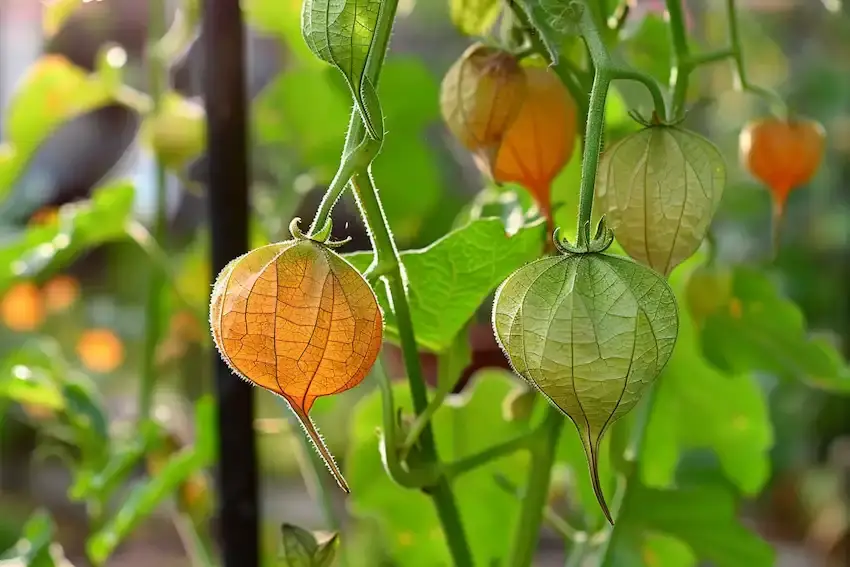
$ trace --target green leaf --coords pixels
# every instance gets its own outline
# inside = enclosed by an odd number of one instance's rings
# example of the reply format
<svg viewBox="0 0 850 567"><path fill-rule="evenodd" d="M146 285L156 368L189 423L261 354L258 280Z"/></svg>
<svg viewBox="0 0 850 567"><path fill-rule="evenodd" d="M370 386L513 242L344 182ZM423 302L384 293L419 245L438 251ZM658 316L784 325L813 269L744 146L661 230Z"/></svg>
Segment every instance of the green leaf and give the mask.
<svg viewBox="0 0 850 567"><path fill-rule="evenodd" d="M453 24L463 33L472 36L480 36L485 34L493 25L501 12L502 6L501 0L450 0L450 13Z"/></svg>
<svg viewBox="0 0 850 567"><path fill-rule="evenodd" d="M538 389L572 420L578 430L586 453L595 492L603 511L610 520L599 476L600 443L609 426L630 411L638 402L645 388L653 383L667 363L675 345L678 327L676 300L671 289L659 274L625 258L599 254L574 254L543 258L521 268L512 274L496 292L493 309L493 326L497 340L517 373Z"/></svg>
<svg viewBox="0 0 850 567"><path fill-rule="evenodd" d="M313 563L313 558L318 549L318 544L313 533L296 526L284 523L281 528L281 549L277 562L279 567L312 567Z"/></svg>
<svg viewBox="0 0 850 567"><path fill-rule="evenodd" d="M371 137L380 140L384 135L383 116L374 86L366 75L366 64L372 48L381 9L381 0L305 0L302 12L302 33L307 44L317 57L336 67L345 77L349 88Z"/></svg>
<svg viewBox="0 0 850 567"><path fill-rule="evenodd" d="M541 254L545 233L545 224L540 222L525 226L512 236L507 236L502 222L498 219L489 218L478 220L450 233L426 248L402 252L401 256L408 282L408 296L417 340L422 347L437 352L445 350L487 297L507 275L523 264L536 258ZM398 331L385 291L380 288L376 291L385 314L386 334L397 341ZM372 253L357 253L345 256L360 271L366 270L372 259Z"/></svg>
<svg viewBox="0 0 850 567"><path fill-rule="evenodd" d="M351 443L345 464L352 491L349 501L352 513L359 518L375 517L384 535L382 546L395 561L407 567L430 567L452 563L432 502L423 492L400 488L383 471L375 428L381 426L381 398L376 391L359 401L352 416ZM487 464L455 479L453 486L475 565L489 565L494 558L506 556L518 516L519 502L515 495L508 494L494 481L494 474L500 473L516 484L524 480L528 461L527 454L518 453ZM501 418L500 403L515 382L507 372L487 371L475 375L463 394L451 397L435 414L432 422L436 441L441 458L448 462L475 454L498 443L527 431L526 424L508 423ZM407 412L412 411L408 387L405 383L394 384L393 391L397 406Z"/></svg>
<svg viewBox="0 0 850 567"><path fill-rule="evenodd" d="M57 411L57 419L70 427L74 443L80 451L82 460L94 467L102 464L101 458L108 449L109 434L107 418L105 414L104 403L97 390L84 374L72 370L63 355L59 344L51 339L44 338L27 344L22 348L8 356L0 376L0 395L22 403L35 404Z"/></svg>
<svg viewBox="0 0 850 567"><path fill-rule="evenodd" d="M802 312L798 306L780 294L768 276L755 270L741 266L732 271L731 293L723 298L723 305L717 307L705 320L701 338L706 358L728 373L743 373L753 371L769 372L778 376L805 380L825 390L850 394L850 369L842 356L835 347L823 338L813 338L809 335Z"/></svg>
<svg viewBox="0 0 850 567"><path fill-rule="evenodd" d="M14 356L6 364L0 376L0 397L14 402L41 407L56 411L65 409L65 400L59 387L54 380L49 371L43 368L29 366L17 363Z"/></svg>
<svg viewBox="0 0 850 567"><path fill-rule="evenodd" d="M641 477L648 486L664 488L673 486L680 455L689 448L709 448L715 452L726 475L746 494L756 495L768 479L770 470L769 451L773 444L773 435L765 395L752 377L746 374L728 375L719 371L703 357L696 328L688 309L680 309L680 324L679 337L671 359L659 382L652 414L648 424L641 462ZM670 282L684 305L686 274L677 269Z"/></svg>
<svg viewBox="0 0 850 567"><path fill-rule="evenodd" d="M107 104L113 99L114 91L96 75L90 75L59 55L45 55L34 63L20 82L6 110L3 135L4 143L0 152L0 198L6 194L23 171L34 153L61 125L70 120Z"/></svg>
<svg viewBox="0 0 850 567"><path fill-rule="evenodd" d="M51 553L51 547L55 533L55 523L45 510L38 510L32 515L24 526L22 536L13 547L0 557L0 561L4 565L9 561L9 567L58 567ZM65 567L63 563L60 567Z"/></svg>
<svg viewBox="0 0 850 567"><path fill-rule="evenodd" d="M284 143L296 148L304 162L319 170L324 179L329 182L336 170L351 109L342 78L330 68L324 67L292 70L281 74L262 90L252 106L253 112L253 124L259 143ZM309 107L322 108L320 113L304 112Z"/></svg>
<svg viewBox="0 0 850 567"><path fill-rule="evenodd" d="M562 20L553 17L551 12L552 6L544 7L542 0L515 0L516 4L521 8L526 15L530 24L534 27L547 50L551 62L554 66L559 62L561 49L567 31L575 31L558 24L565 24Z"/></svg>
<svg viewBox="0 0 850 567"><path fill-rule="evenodd" d="M328 540L320 544L313 557L313 567L331 567L336 556L336 554L340 544L340 539L338 534L334 533Z"/></svg>
<svg viewBox="0 0 850 567"><path fill-rule="evenodd" d="M125 237L125 224L132 213L134 189L128 182L118 182L96 189L91 199L83 202L64 205L59 211L58 218L45 225L33 226L0 241L0 291L5 290L20 278L33 277L45 271L56 269L69 262L82 251L105 242L121 239Z"/></svg>
<svg viewBox="0 0 850 567"><path fill-rule="evenodd" d="M133 473L138 464L143 461L147 453L159 444L164 438L162 429L153 421L146 421L137 428L135 438L128 443L122 445L111 455L105 466L94 468L85 467L75 471L74 483L69 489L70 498L81 501L95 501L104 507L116 490Z"/></svg>
<svg viewBox="0 0 850 567"><path fill-rule="evenodd" d="M614 551L614 559L613 564L619 567L696 567L697 559L689 545L677 538L661 532L637 530L625 530L625 536Z"/></svg>
<svg viewBox="0 0 850 567"><path fill-rule="evenodd" d="M164 500L172 496L189 477L211 464L215 457L215 403L210 395L197 402L195 410L195 426L196 440L194 444L174 454L157 475L134 487L116 514L87 541L87 552L90 559L95 565L103 565L122 541L131 534L142 521L151 515Z"/></svg>
<svg viewBox="0 0 850 567"><path fill-rule="evenodd" d="M772 567L775 557L771 546L740 524L737 519L736 498L734 493L721 479L710 483L704 479L697 483L680 482L678 490L658 490L635 484L629 487L629 500L622 528L634 532L658 531L670 535L687 544L696 556L718 567ZM694 564L681 561L688 556L680 547L674 551L678 557L678 562L656 564L673 566ZM661 544L669 555L669 541Z"/></svg>
<svg viewBox="0 0 850 567"><path fill-rule="evenodd" d="M706 234L719 205L726 181L725 163L718 149L702 136L676 127L653 126L625 137L606 150L600 162L596 189L599 212L605 214L618 242L631 257L665 275L669 275L675 267L695 253Z"/></svg>

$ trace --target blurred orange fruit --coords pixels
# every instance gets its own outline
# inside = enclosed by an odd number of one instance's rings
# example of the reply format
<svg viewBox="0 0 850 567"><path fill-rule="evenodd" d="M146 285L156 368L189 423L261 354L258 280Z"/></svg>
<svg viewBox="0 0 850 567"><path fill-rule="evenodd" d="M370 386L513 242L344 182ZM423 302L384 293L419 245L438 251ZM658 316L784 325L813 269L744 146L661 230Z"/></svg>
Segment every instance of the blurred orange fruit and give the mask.
<svg viewBox="0 0 850 567"><path fill-rule="evenodd" d="M42 294L36 285L30 282L17 283L5 293L0 304L0 314L4 323L9 329L22 332L34 330L40 326L45 316L44 304Z"/></svg>
<svg viewBox="0 0 850 567"><path fill-rule="evenodd" d="M77 299L79 295L79 284L77 280L71 276L65 275L58 275L47 282L42 289L44 296L47 312L52 313L60 312L69 308Z"/></svg>
<svg viewBox="0 0 850 567"><path fill-rule="evenodd" d="M31 216L28 224L31 226L40 226L52 223L58 218L58 207L49 207L44 207L35 211Z"/></svg>
<svg viewBox="0 0 850 567"><path fill-rule="evenodd" d="M123 343L112 331L105 329L92 329L84 331L77 343L77 353L83 365L90 370L101 373L113 372L124 360L124 350Z"/></svg>
<svg viewBox="0 0 850 567"><path fill-rule="evenodd" d="M574 150L577 128L577 113L576 106L569 92L555 73L548 68L538 67L525 67L526 91L518 114L503 134L492 173L494 180L500 183L513 182L521 184L532 194L544 215L550 216L550 199L551 185L562 169L569 162Z"/></svg>

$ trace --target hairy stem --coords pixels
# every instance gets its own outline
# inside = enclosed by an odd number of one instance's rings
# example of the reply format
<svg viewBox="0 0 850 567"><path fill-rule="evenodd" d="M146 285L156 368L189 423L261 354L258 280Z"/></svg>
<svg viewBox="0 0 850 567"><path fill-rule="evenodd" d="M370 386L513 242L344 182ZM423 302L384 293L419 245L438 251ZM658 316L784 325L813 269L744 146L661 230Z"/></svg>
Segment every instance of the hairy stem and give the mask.
<svg viewBox="0 0 850 567"><path fill-rule="evenodd" d="M156 350L160 339L163 290L165 281L159 268L152 267L149 278L145 318L145 335L142 361L139 400L139 420L149 419L156 385ZM156 44L165 33L165 6L163 0L152 0L149 6L150 14L148 46L149 86L153 114L160 112L168 80L168 70L166 62L155 48ZM156 158L156 175L155 179L156 203L154 223L152 232L153 238L160 247L164 247L166 224L166 198L167 194L166 169L160 159Z"/></svg>
<svg viewBox="0 0 850 567"><path fill-rule="evenodd" d="M401 272L401 262L385 216L370 172L354 176L352 182L356 199L372 239L376 262L385 266L388 294L395 311L403 357L414 409L417 415L426 411L428 400L411 316ZM429 493L434 502L455 566L472 566L472 559L453 493L445 476L441 476ZM425 460L436 464L440 463L430 423L423 427L419 438ZM396 450L395 446L388 450Z"/></svg>
<svg viewBox="0 0 850 567"><path fill-rule="evenodd" d="M385 276L388 286L388 294L395 313L406 371L414 407L418 416L428 407L427 391L422 374L418 350L401 270L399 255L378 195L368 163L355 162L350 176L343 170L350 158L366 139L366 127L357 109L352 112L343 153L343 168L326 194L312 224L311 233L322 228L332 209L349 180L372 242L375 257L367 275L372 281L377 276ZM429 491L435 505L455 565L462 566L472 565L472 560L457 506L447 479L441 474ZM381 68L386 54L399 0L384 0L381 5L372 48L367 63L366 76L377 87ZM439 466L439 459L430 423L422 428L420 438L423 455L426 461L435 466ZM388 451L397 451L396 439L389 439ZM364 160L371 163L373 155ZM383 392L388 397L392 392Z"/></svg>

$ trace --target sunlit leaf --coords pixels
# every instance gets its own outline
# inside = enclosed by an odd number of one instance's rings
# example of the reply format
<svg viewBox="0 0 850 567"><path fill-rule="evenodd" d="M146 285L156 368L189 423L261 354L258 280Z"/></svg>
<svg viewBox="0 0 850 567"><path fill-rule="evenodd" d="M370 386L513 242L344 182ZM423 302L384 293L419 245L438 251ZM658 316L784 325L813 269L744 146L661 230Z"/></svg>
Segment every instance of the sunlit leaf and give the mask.
<svg viewBox="0 0 850 567"><path fill-rule="evenodd" d="M51 549L56 528L54 521L46 511L39 510L32 515L24 526L22 536L13 547L0 557L0 564L5 565L9 562L10 567L70 567L66 562L57 563L54 559Z"/></svg>
<svg viewBox="0 0 850 567"><path fill-rule="evenodd" d="M102 243L125 238L125 225L132 211L134 191L132 186L123 181L96 189L91 200L63 205L57 217L42 225L29 227L9 238L0 240L0 290L6 289L15 281L24 277L31 277L60 267L74 259L80 252Z"/></svg>
<svg viewBox="0 0 850 567"><path fill-rule="evenodd" d="M608 148L601 159L596 186L597 205L607 218L618 242L631 257L665 275L669 275L676 266L695 253L703 239L719 206L726 180L725 164L722 155L712 143L697 134L676 127L654 126L628 136Z"/></svg>
<svg viewBox="0 0 850 567"><path fill-rule="evenodd" d="M383 116L374 86L366 74L366 63L374 42L382 0L304 0L302 15L302 33L307 44L317 57L335 66L345 76L352 95L372 138L379 139L383 137Z"/></svg>
<svg viewBox="0 0 850 567"><path fill-rule="evenodd" d="M733 490L721 480L702 479L698 482L690 482L681 478L676 490L651 489L636 483L630 487L629 501L623 516L622 529L633 533L660 532L674 537L687 545L695 556L719 567L771 567L774 563L774 551L769 544L741 525L737 519L737 501ZM647 561L645 565L657 565L661 567L687 565L688 556L686 551L678 547L675 551L679 560L675 563L654 563ZM669 542L659 544L656 540L654 549L661 545L670 553ZM654 551L645 548L643 553Z"/></svg>
<svg viewBox="0 0 850 567"><path fill-rule="evenodd" d="M286 400L342 489L348 493L348 487L334 460L308 415L317 397L341 393L359 384L374 364L382 344L383 319L374 293L364 279L348 262L321 243L306 238L268 245L254 250L230 262L218 276L212 294L210 316L213 338L222 357L238 376L278 395Z"/></svg>
<svg viewBox="0 0 850 567"><path fill-rule="evenodd" d="M345 463L346 473L351 483L350 509L356 517L377 519L383 535L381 546L396 561L408 567L429 567L453 564L432 501L422 492L402 488L394 483L383 470L375 428L381 426L381 400L377 391L359 401L352 418L350 447ZM527 455L518 453L487 464L455 479L452 484L460 511L460 515L472 552L474 565L489 565L493 559L506 556L519 514L520 500L514 495L506 493L493 479L498 472L518 484L524 479L528 460ZM449 462L472 455L498 443L527 431L528 424L504 422L501 415L500 402L515 383L507 373L491 371L477 374L461 396L453 396L436 412L432 421L438 449L443 460ZM411 412L409 389L404 382L393 387L396 406Z"/></svg>
<svg viewBox="0 0 850 567"><path fill-rule="evenodd" d="M18 85L6 110L3 133L4 145L0 155L0 196L4 195L11 187L27 165L32 155L51 134L67 121L109 103L113 98L114 91L96 75L89 75L82 69L75 66L60 55L45 55L33 64Z"/></svg>
<svg viewBox="0 0 850 567"><path fill-rule="evenodd" d="M767 275L740 265L731 272L730 293L723 298L723 303L705 319L701 337L705 355L719 368L732 373L744 373L750 371L770 372L780 376L805 380L822 389L850 393L850 368L835 346L823 339L810 337L801 309L787 298L782 296Z"/></svg>
<svg viewBox="0 0 850 567"><path fill-rule="evenodd" d="M484 35L493 25L498 17L503 3L499 0L449 0L451 20L459 30L467 35L476 36Z"/></svg>
<svg viewBox="0 0 850 567"><path fill-rule="evenodd" d="M512 236L506 235L504 225L500 219L488 218L478 220L450 233L426 248L402 252L401 256L407 277L410 308L417 340L422 347L437 352L443 351L451 345L454 338L475 313L483 301L507 275L520 266L536 258L541 254L545 235L544 223L540 222L525 226ZM377 292L386 317L386 335L397 340L398 332L392 310L384 290L379 288ZM358 253L345 256L361 271L368 267L372 259L372 253Z"/></svg>
<svg viewBox="0 0 850 567"><path fill-rule="evenodd" d="M680 329L676 348L659 382L652 414L648 425L641 463L643 481L650 486L664 488L673 486L680 457L686 449L707 448L715 452L725 474L746 494L757 494L768 478L770 470L769 451L773 444L773 436L765 394L754 379L746 374L728 375L721 372L703 357L698 333L688 309L680 309ZM671 282L680 300L684 304L686 274L676 271Z"/></svg>
<svg viewBox="0 0 850 567"><path fill-rule="evenodd" d="M493 326L497 340L517 373L537 388L575 423L586 452L596 493L604 512L610 518L599 480L598 466L600 443L608 427L636 405L646 387L652 384L667 363L676 341L678 323L676 302L672 290L659 274L625 258L598 254L575 254L544 258L527 265L513 273L497 291L493 309Z"/></svg>

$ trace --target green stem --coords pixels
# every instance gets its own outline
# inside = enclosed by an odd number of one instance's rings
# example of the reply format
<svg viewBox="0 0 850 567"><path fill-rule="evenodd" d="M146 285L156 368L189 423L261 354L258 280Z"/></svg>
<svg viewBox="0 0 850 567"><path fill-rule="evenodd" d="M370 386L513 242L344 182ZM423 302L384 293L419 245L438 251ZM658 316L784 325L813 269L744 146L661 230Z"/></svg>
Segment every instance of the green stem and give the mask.
<svg viewBox="0 0 850 567"><path fill-rule="evenodd" d="M540 529L543 519L548 497L550 481L560 435L563 428L565 417L557 408L549 406L544 422L535 437L537 443L532 446L531 461L531 470L528 477L517 524L517 529L507 564L513 567L529 567L532 563L537 547Z"/></svg>
<svg viewBox="0 0 850 567"><path fill-rule="evenodd" d="M673 93L673 116L677 118L681 117L684 111L689 82L689 78L692 68L689 56L690 52L687 40L685 23L681 4L681 0L666 0L666 8L668 13L671 42L673 49L673 65L670 76L670 86Z"/></svg>
<svg viewBox="0 0 850 567"><path fill-rule="evenodd" d="M446 477L452 480L464 473L475 469L483 465L500 458L514 453L520 450L530 448L536 432L533 432L520 435L486 449L478 453L454 462L445 464L443 469Z"/></svg>
<svg viewBox="0 0 850 567"><path fill-rule="evenodd" d="M653 100L656 116L661 120L665 120L667 117L666 103L661 88L656 80L646 74L630 69L616 68L611 70L610 75L612 80L629 80L639 82L643 84L649 92Z"/></svg>
<svg viewBox="0 0 850 567"><path fill-rule="evenodd" d="M141 369L141 376L139 400L139 420L146 420L150 415L156 383L156 350L160 339L163 291L165 283L160 270L153 267L150 274L146 307L144 348ZM149 35L148 42L150 94L152 102L152 112L156 115L160 110L168 79L166 63L153 48L165 32L165 6L163 0L152 0L149 7L150 12ZM160 246L164 246L166 222L166 172L164 164L156 157L156 206L154 224L152 233L155 240Z"/></svg>
<svg viewBox="0 0 850 567"><path fill-rule="evenodd" d="M621 478L612 505L612 511L617 522L616 526L609 526L603 547L599 567L616 567L614 559L618 542L622 535L622 530L617 528L623 518L628 515L630 501L633 493L630 489L639 478L641 465L640 458L647 434L648 425L656 402L659 384L658 380L645 395L632 428L629 443L623 458L631 465L625 478Z"/></svg>
<svg viewBox="0 0 850 567"><path fill-rule="evenodd" d="M587 556L592 548L591 543L586 535L582 533L580 536L573 539L573 543L569 551L565 565L565 567L582 567Z"/></svg>
<svg viewBox="0 0 850 567"><path fill-rule="evenodd" d="M172 517L173 523L180 539L183 545L192 567L216 567L214 548L208 533L202 533L201 529L188 514L175 512Z"/></svg>
<svg viewBox="0 0 850 567"><path fill-rule="evenodd" d="M752 84L747 77L737 12L735 0L726 0L727 19L732 53L736 71L738 85L742 90L751 92L770 102L771 106L776 110L783 114L787 114L787 108L784 101L774 92L757 86Z"/></svg>
<svg viewBox="0 0 850 567"><path fill-rule="evenodd" d="M582 239L586 232L585 228L591 221L596 176L600 154L602 149L604 130L604 116L607 93L610 83L610 79L605 68L597 62L597 70L592 87L585 139L585 145L582 164L582 175L580 187L580 196L578 220L578 238Z"/></svg>
<svg viewBox="0 0 850 567"><path fill-rule="evenodd" d="M371 176L371 170L352 177L352 184L357 202L369 231L375 253L373 265L384 266L388 288L389 298L394 308L403 358L415 413L419 415L427 409L428 401L413 325L401 271L401 264L398 252ZM441 475L429 493L436 507L455 566L472 566L472 558L453 493L446 477ZM423 428L419 438L424 459L430 463L436 464L440 462L430 423ZM398 450L392 445L388 450Z"/></svg>

